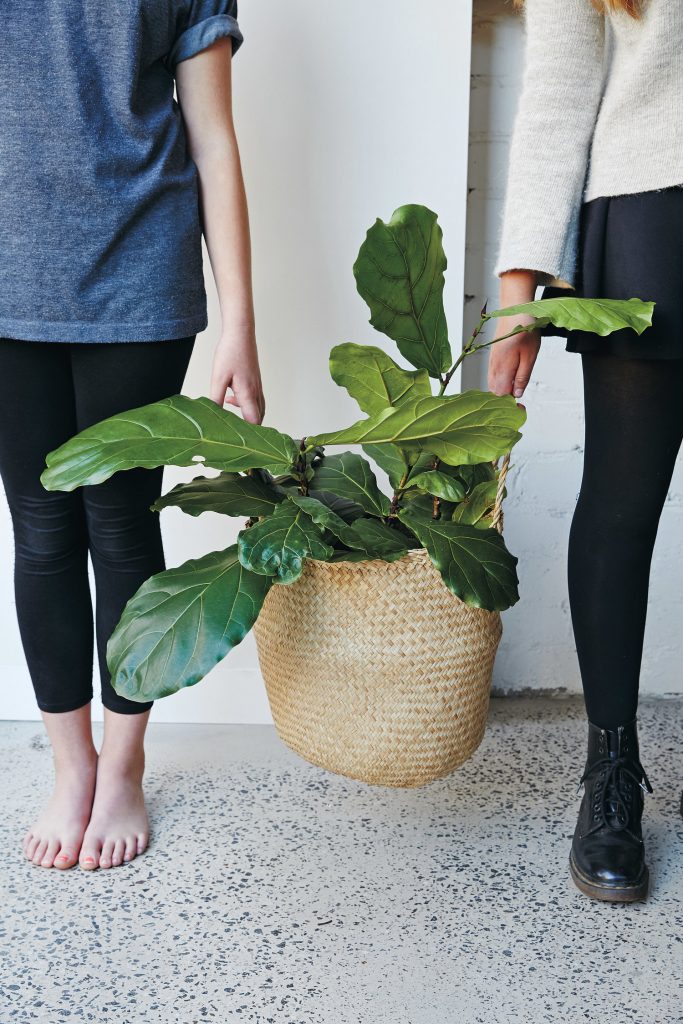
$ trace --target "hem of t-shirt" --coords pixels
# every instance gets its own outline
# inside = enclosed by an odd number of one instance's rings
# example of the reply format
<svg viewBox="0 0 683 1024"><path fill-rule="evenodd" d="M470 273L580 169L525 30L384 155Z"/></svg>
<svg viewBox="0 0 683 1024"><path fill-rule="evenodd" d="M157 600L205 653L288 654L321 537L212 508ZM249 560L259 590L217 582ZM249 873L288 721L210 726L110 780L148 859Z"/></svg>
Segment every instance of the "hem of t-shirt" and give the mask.
<svg viewBox="0 0 683 1024"><path fill-rule="evenodd" d="M195 335L206 329L208 322L207 314L203 313L187 318L167 320L157 320L148 323L102 322L98 323L34 321L0 318L0 338L16 340L44 342L87 343L109 342L116 343L173 340Z"/></svg>
<svg viewBox="0 0 683 1024"><path fill-rule="evenodd" d="M210 17L188 28L176 41L167 58L169 67L174 70L176 65L206 49L221 38L231 38L233 57L244 41L236 19L230 15L222 14Z"/></svg>

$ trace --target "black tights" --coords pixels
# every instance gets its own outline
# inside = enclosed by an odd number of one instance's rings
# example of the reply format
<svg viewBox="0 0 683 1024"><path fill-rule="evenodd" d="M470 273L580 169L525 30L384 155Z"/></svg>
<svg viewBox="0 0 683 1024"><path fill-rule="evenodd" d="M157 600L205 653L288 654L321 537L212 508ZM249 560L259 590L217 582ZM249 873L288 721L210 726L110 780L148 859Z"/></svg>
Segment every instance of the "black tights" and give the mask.
<svg viewBox="0 0 683 1024"><path fill-rule="evenodd" d="M118 473L104 483L70 492L47 492L39 481L47 453L87 426L112 415L180 392L194 343L194 337L176 340L135 343L49 343L0 339L0 471L12 517L15 545L14 580L17 612L22 643L40 710L65 713L85 705L92 699L93 615L88 576L88 551L92 559L96 592L96 633L102 697L105 707L120 713L141 713L152 705L122 699L113 689L106 665L106 644L129 598L150 575L165 568L158 514L149 509L161 490L162 470L135 470Z"/></svg>
<svg viewBox="0 0 683 1024"><path fill-rule="evenodd" d="M635 718L648 596L650 564L659 521L683 435L683 360L625 359L594 352L582 354L585 404L585 455L581 488L570 531L568 573L571 612L588 719L602 728L614 728Z"/></svg>

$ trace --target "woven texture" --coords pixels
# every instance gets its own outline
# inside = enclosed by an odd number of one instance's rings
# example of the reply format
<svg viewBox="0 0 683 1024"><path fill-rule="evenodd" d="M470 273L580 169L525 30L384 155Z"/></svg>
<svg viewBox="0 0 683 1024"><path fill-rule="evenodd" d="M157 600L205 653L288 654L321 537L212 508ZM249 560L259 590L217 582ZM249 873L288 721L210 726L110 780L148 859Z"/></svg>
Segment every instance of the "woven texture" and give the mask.
<svg viewBox="0 0 683 1024"><path fill-rule="evenodd" d="M417 787L451 772L471 756L483 738L488 709L492 669L502 630L500 613L470 607L447 590L425 551L416 549L394 564L377 561L360 563L308 561L302 577L293 586L273 585L254 628L260 663L277 732L284 743L308 761L336 773L382 786Z"/></svg>

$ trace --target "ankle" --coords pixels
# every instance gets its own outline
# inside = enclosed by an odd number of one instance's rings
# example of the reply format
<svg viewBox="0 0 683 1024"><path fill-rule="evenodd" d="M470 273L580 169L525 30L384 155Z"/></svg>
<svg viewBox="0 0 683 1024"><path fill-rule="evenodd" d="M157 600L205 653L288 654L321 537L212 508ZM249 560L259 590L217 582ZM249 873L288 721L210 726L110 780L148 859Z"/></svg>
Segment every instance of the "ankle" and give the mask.
<svg viewBox="0 0 683 1024"><path fill-rule="evenodd" d="M58 777L81 777L95 774L98 760L97 750L94 745L75 750L63 751L57 753L53 751L53 762L55 773Z"/></svg>
<svg viewBox="0 0 683 1024"><path fill-rule="evenodd" d="M117 748L115 745L107 746L106 741L102 747L99 757L99 772L115 774L118 778L136 783L140 783L144 774L145 764L145 755L144 748L128 749Z"/></svg>

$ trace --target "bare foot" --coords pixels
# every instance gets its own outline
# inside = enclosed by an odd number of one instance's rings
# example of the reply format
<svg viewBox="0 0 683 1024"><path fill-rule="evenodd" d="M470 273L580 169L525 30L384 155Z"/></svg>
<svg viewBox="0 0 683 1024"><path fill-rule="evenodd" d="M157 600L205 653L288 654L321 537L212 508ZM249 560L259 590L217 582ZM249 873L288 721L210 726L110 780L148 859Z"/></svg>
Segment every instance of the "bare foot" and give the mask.
<svg viewBox="0 0 683 1024"><path fill-rule="evenodd" d="M55 786L49 802L36 822L24 837L23 850L26 857L36 866L64 869L71 868L77 863L82 843L91 814L95 789L97 765L97 754L93 747L92 751L84 752L80 761L70 759L69 765L56 765Z"/></svg>
<svg viewBox="0 0 683 1024"><path fill-rule="evenodd" d="M145 805L142 784L144 769L144 755L140 754L131 764L113 755L108 755L103 747L98 763L95 796L89 823L83 839L79 860L80 866L87 870L117 866L132 860L146 849L149 838L149 823Z"/></svg>

